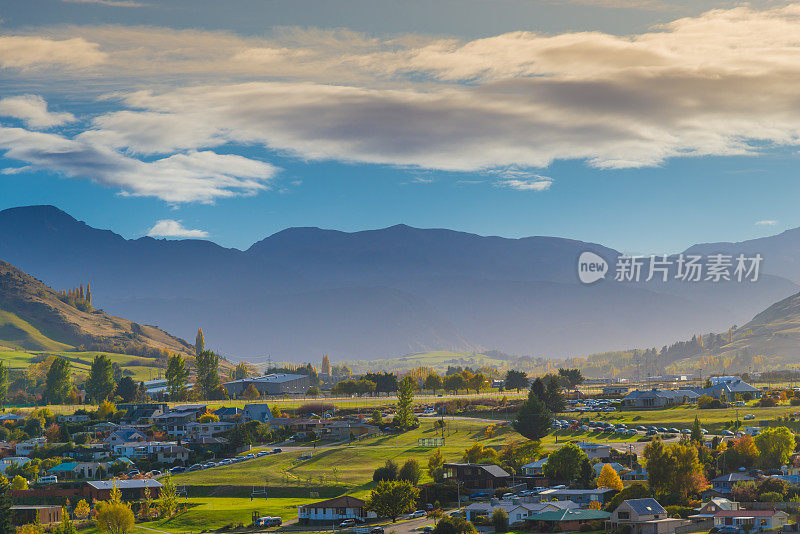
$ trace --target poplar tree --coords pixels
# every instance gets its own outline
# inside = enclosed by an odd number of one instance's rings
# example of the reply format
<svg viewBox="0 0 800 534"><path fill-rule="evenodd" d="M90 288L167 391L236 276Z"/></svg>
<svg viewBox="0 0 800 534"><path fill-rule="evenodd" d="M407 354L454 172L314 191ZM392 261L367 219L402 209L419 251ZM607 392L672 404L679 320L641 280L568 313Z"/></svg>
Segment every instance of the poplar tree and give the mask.
<svg viewBox="0 0 800 534"><path fill-rule="evenodd" d="M205 349L205 345L203 332L201 328L198 328L195 345L196 352L196 356L199 356L204 349Z"/></svg>
<svg viewBox="0 0 800 534"><path fill-rule="evenodd" d="M167 390L171 399L178 400L182 400L186 392L189 373L186 368L184 359L181 355L176 353L170 357L167 363L167 368L165 372L165 377L167 380Z"/></svg>

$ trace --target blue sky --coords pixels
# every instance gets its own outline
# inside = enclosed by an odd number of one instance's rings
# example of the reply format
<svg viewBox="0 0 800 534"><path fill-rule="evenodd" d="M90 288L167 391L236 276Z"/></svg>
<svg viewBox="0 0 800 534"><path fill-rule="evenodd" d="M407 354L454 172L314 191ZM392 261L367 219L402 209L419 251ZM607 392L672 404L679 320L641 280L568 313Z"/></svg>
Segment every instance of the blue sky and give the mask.
<svg viewBox="0 0 800 534"><path fill-rule="evenodd" d="M4 3L0 10L0 207L51 203L94 226L111 229L123 235L201 236L238 249L289 226L316 226L353 231L401 223L505 236L552 235L598 242L631 253L673 253L697 242L749 239L800 226L796 208L800 117L793 97L800 74L800 7L775 3L663 2L640 0L403 2L363 1L228 2L128 0L55 0Z"/></svg>

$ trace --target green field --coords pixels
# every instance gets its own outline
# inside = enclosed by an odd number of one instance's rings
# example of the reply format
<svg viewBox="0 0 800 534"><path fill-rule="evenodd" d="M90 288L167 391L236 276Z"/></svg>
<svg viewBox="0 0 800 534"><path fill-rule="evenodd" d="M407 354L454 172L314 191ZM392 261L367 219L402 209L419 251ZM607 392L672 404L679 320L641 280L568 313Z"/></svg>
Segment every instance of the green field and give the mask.
<svg viewBox="0 0 800 534"><path fill-rule="evenodd" d="M157 377L159 372L163 373L163 369L159 369L154 366L155 360L150 358L105 352L87 351L82 352L74 351L67 351L62 349L54 351L34 351L0 350L0 361L10 369L25 370L34 359L50 355L62 356L70 361L74 376L86 375L95 356L105 353L114 362L119 364L124 371L128 371L135 380L149 380Z"/></svg>
<svg viewBox="0 0 800 534"><path fill-rule="evenodd" d="M27 350L41 350L62 351L71 349L69 345L52 340L43 333L30 324L13 313L0 310L0 337L3 341L3 344L11 348Z"/></svg>

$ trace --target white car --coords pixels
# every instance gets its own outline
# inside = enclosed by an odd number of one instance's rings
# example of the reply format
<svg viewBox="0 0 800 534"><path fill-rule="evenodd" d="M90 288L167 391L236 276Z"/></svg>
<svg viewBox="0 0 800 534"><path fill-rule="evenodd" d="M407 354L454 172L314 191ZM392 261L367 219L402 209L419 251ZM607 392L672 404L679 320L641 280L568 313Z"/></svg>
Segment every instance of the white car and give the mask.
<svg viewBox="0 0 800 534"><path fill-rule="evenodd" d="M416 511L411 513L408 516L409 519L414 519L424 517L427 515L425 511L419 510Z"/></svg>

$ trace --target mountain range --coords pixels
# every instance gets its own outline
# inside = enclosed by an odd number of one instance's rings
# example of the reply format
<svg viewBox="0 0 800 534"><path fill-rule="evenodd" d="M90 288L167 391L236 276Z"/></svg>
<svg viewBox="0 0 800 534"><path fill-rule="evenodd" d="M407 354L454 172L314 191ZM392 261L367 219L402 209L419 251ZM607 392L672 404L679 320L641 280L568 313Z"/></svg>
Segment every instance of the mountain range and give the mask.
<svg viewBox="0 0 800 534"><path fill-rule="evenodd" d="M315 361L325 352L334 360L376 358L430 350L480 351L493 348L509 353L548 357L572 356L636 346L658 346L702 332L727 330L732 324L742 324L770 305L799 291L800 274L792 269L800 260L800 230L742 243L697 244L686 250L696 254L759 252L764 258L758 282L614 282L611 275L589 286L579 283L576 263L582 252L590 251L605 259L612 269L621 253L603 245L553 237L506 239L440 229L418 229L403 225L351 233L313 228L290 228L269 236L242 252L202 240L126 239L110 231L94 228L51 206L29 206L0 211L0 258L60 290L89 280L95 306L144 324L154 324L188 340L202 326L208 344L233 359L241 358L256 362L267 355L282 361Z"/></svg>

